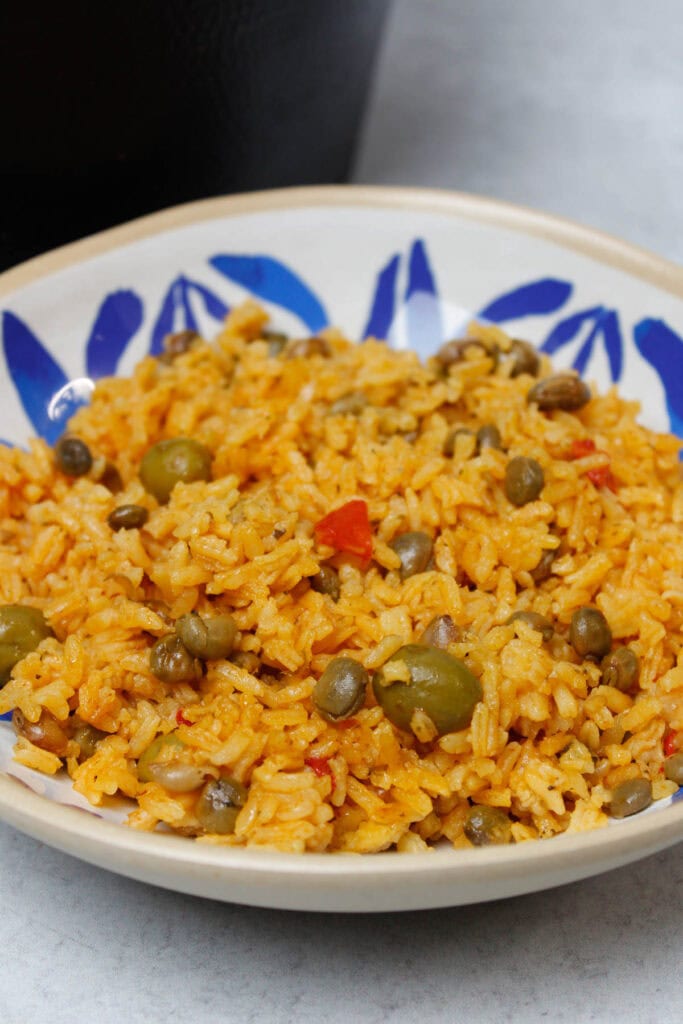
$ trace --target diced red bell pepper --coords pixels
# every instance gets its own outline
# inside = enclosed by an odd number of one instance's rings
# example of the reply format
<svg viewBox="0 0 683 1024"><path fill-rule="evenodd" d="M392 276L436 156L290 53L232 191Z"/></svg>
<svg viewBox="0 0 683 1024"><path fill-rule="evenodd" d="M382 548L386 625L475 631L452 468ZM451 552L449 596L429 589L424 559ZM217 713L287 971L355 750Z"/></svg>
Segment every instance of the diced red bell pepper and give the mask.
<svg viewBox="0 0 683 1024"><path fill-rule="evenodd" d="M580 438L572 441L568 456L569 460L577 460L595 452L596 448L595 442L589 438Z"/></svg>
<svg viewBox="0 0 683 1024"><path fill-rule="evenodd" d="M305 759L304 764L311 768L317 777L322 777L326 776L330 777L332 785L332 792L334 792L334 775L328 758L311 756Z"/></svg>
<svg viewBox="0 0 683 1024"><path fill-rule="evenodd" d="M605 487L616 493L619 485L619 481L614 475L609 465L605 465L587 471L586 476L597 488Z"/></svg>
<svg viewBox="0 0 683 1024"><path fill-rule="evenodd" d="M663 751L666 758L677 752L677 732L670 729L664 734L663 741Z"/></svg>
<svg viewBox="0 0 683 1024"><path fill-rule="evenodd" d="M184 717L183 708L179 708L176 713L176 723L179 725L193 726L193 723Z"/></svg>
<svg viewBox="0 0 683 1024"><path fill-rule="evenodd" d="M313 526L318 543L329 545L339 551L356 555L365 561L369 561L372 554L372 535L366 502L360 499L353 499L327 515Z"/></svg>

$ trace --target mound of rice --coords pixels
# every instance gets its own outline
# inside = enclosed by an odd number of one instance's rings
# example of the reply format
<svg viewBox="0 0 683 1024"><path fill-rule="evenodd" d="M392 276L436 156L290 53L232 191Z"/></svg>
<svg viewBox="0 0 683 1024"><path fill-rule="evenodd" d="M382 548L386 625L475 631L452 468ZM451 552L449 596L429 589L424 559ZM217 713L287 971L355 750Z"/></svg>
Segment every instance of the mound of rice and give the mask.
<svg viewBox="0 0 683 1024"><path fill-rule="evenodd" d="M458 848L471 845L463 829L473 803L506 810L514 842L604 826L612 790L627 779L648 778L655 800L677 790L662 768L683 730L683 498L677 438L653 433L636 423L637 408L612 390L575 412L543 412L526 398L534 379L510 372L509 339L497 329L472 326L470 335L503 354L497 361L476 345L447 370L374 340L355 346L330 329L308 355L291 344L276 354L263 311L251 303L233 311L215 343L197 342L173 360L143 359L130 379L104 379L69 427L94 453L93 471L75 480L58 471L52 449L34 440L28 452L0 447L0 601L41 608L55 634L17 664L0 695L0 714L17 708L28 724L50 715L69 739L62 757L20 734L15 759L43 773L67 770L76 790L96 806L121 793L135 801L128 823L143 830L168 827L204 842L305 851L422 851L443 838ZM403 645L416 642L432 619L447 613L460 630L449 650L480 679L483 695L467 728L431 740L400 730L388 720L368 686L365 704L350 718L334 724L320 716L311 698L316 682L333 656L350 655L372 673ZM176 793L138 777L138 760L157 737L172 733L205 780L227 775L245 785L248 794L231 834L204 834L195 813L199 791ZM150 648L182 613L231 613L240 631L231 658L211 662L197 684L163 684L150 670ZM600 665L579 658L567 638L572 613L585 604L602 610L610 625L615 647L627 644L639 658L639 680L632 693L602 683ZM213 454L211 482L178 483L162 506L143 488L138 473L142 456L155 441L180 436L200 440ZM365 501L373 531L370 563L319 543L314 524L353 498ZM546 481L539 498L515 508L504 493L505 466L517 454L538 460ZM426 531L435 541L429 568L402 580L392 539L408 530ZM494 423L503 447L476 450L469 434L458 436L451 456L442 453L449 431ZM106 520L115 507L128 502L150 510L143 528L113 531ZM338 602L309 583L323 563L335 567L341 584ZM85 757L69 724L77 720L106 734ZM519 610L539 612L556 627L551 640L510 615ZM330 409L349 392L362 392L366 405L352 414ZM117 467L124 489L112 494L101 473L107 461ZM535 584L534 571L548 551L556 553L548 577ZM581 438L595 442L582 457L568 457ZM552 372L544 356L540 376Z"/></svg>

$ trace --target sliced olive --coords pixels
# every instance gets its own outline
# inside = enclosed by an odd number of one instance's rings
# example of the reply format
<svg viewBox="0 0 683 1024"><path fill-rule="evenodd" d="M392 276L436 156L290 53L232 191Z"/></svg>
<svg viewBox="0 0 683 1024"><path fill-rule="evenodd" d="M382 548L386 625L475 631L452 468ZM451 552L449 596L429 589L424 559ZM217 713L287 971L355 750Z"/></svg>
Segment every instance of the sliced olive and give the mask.
<svg viewBox="0 0 683 1024"><path fill-rule="evenodd" d="M637 684L639 672L639 662L635 653L628 647L621 647L605 655L601 663L602 672L601 681L604 685L612 686L623 692L630 692Z"/></svg>
<svg viewBox="0 0 683 1024"><path fill-rule="evenodd" d="M155 762L149 764L148 772L152 779L170 792L185 793L195 790L204 783L206 776L206 771L201 767L175 760L159 763Z"/></svg>
<svg viewBox="0 0 683 1024"><path fill-rule="evenodd" d="M537 404L538 408L545 411L557 409L568 411L575 411L587 404L591 397L590 389L579 377L568 373L561 373L538 381L529 391L527 397L527 402Z"/></svg>
<svg viewBox="0 0 683 1024"><path fill-rule="evenodd" d="M511 345L509 354L511 358L511 365L510 376L514 378L522 374L528 374L535 377L540 367L540 358L537 351L534 346L527 342L519 339L513 339Z"/></svg>
<svg viewBox="0 0 683 1024"><path fill-rule="evenodd" d="M332 415L350 415L357 416L361 414L368 404L368 400L365 394L360 391L352 391L342 396L331 405L329 412Z"/></svg>
<svg viewBox="0 0 683 1024"><path fill-rule="evenodd" d="M476 846L509 844L512 840L511 822L507 814L500 808L484 805L474 805L469 810L464 827L465 836Z"/></svg>
<svg viewBox="0 0 683 1024"><path fill-rule="evenodd" d="M547 618L540 614L532 611L516 611L506 620L507 624L511 624L517 621L523 621L531 628L541 633L544 641L547 642L553 637L555 631L552 623Z"/></svg>
<svg viewBox="0 0 683 1024"><path fill-rule="evenodd" d="M177 634L167 634L156 641L150 651L150 670L160 681L170 684L185 682L197 682L201 677L201 664L188 650Z"/></svg>
<svg viewBox="0 0 683 1024"><path fill-rule="evenodd" d="M678 786L683 786L683 752L674 754L666 758L664 762L664 771L666 779L675 782Z"/></svg>
<svg viewBox="0 0 683 1024"><path fill-rule="evenodd" d="M511 459L507 464L505 476L505 492L509 501L516 506L520 507L537 499L543 488L545 482L543 469L535 459L523 456L518 456Z"/></svg>
<svg viewBox="0 0 683 1024"><path fill-rule="evenodd" d="M500 450L502 447L501 435L498 427L494 424L485 424L477 431L476 438L478 452L488 448Z"/></svg>
<svg viewBox="0 0 683 1024"><path fill-rule="evenodd" d="M376 698L390 722L408 732L415 711L423 711L433 723L439 735L465 728L470 724L475 706L483 697L480 683L463 662L442 650L411 643L399 649L374 676L373 689ZM408 680L396 679L392 681L389 666L398 661L408 674Z"/></svg>
<svg viewBox="0 0 683 1024"><path fill-rule="evenodd" d="M420 639L421 643L431 647L438 648L443 650L447 649L450 644L457 642L461 639L462 633L460 627L456 625L450 615L445 614L434 617L425 629Z"/></svg>
<svg viewBox="0 0 683 1024"><path fill-rule="evenodd" d="M232 616L225 614L204 618L195 613L190 613L182 616L176 622L176 632L185 647L193 657L203 660L225 659L232 651L237 631L237 625Z"/></svg>
<svg viewBox="0 0 683 1024"><path fill-rule="evenodd" d="M615 818L623 818L644 810L651 804L653 799L651 783L643 778L628 779L616 787L612 793L609 808L610 815Z"/></svg>
<svg viewBox="0 0 683 1024"><path fill-rule="evenodd" d="M334 602L338 602L340 595L340 582L338 573L333 567L325 565L321 565L319 571L314 576L310 577L310 581L312 589L320 593L328 595Z"/></svg>
<svg viewBox="0 0 683 1024"><path fill-rule="evenodd" d="M234 832L237 817L247 798L247 791L242 784L226 775L217 780L210 780L204 787L199 797L195 812L201 826L207 833L228 834Z"/></svg>
<svg viewBox="0 0 683 1024"><path fill-rule="evenodd" d="M38 609L18 604L0 606L0 688L6 684L15 665L29 653L37 648L42 640L54 635L42 612Z"/></svg>
<svg viewBox="0 0 683 1024"><path fill-rule="evenodd" d="M399 557L401 562L400 571L401 579L404 580L408 577L425 571L431 559L433 548L433 541L429 535L421 531L409 531L394 538L389 545Z"/></svg>
<svg viewBox="0 0 683 1024"><path fill-rule="evenodd" d="M322 717L333 722L351 717L364 704L369 677L363 665L349 657L338 657L331 660L320 677L313 692L313 703Z"/></svg>
<svg viewBox="0 0 683 1024"><path fill-rule="evenodd" d="M61 723L46 709L42 710L38 721L30 722L19 709L15 709L12 718L12 723L17 734L27 739L35 746L61 757L66 756L68 740L67 735Z"/></svg>
<svg viewBox="0 0 683 1024"><path fill-rule="evenodd" d="M137 528L141 528L147 521L149 513L147 509L141 506L134 504L126 504L115 507L108 517L108 523L112 530L117 531L123 529L127 530Z"/></svg>
<svg viewBox="0 0 683 1024"><path fill-rule="evenodd" d="M92 469L93 459L90 450L86 443L77 437L66 435L59 440L54 448L57 466L61 472L70 477L79 477L88 473Z"/></svg>
<svg viewBox="0 0 683 1024"><path fill-rule="evenodd" d="M612 641L612 633L605 617L598 609L587 606L582 606L573 613L569 633L569 640L578 655L593 660L599 660L609 653Z"/></svg>
<svg viewBox="0 0 683 1024"><path fill-rule="evenodd" d="M141 461L139 473L144 488L162 504L167 502L176 483L181 482L207 481L211 479L211 453L204 445L193 439L179 437L158 442L146 451Z"/></svg>

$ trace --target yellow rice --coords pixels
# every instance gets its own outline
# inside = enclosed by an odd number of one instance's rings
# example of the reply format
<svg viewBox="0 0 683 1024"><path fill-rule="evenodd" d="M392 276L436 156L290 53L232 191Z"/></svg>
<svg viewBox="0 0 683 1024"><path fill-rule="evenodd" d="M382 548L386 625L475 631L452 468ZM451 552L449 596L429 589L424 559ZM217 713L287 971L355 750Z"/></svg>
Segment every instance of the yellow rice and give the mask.
<svg viewBox="0 0 683 1024"><path fill-rule="evenodd" d="M662 774L664 734L683 730L683 497L676 438L651 432L636 423L637 406L611 390L576 412L541 412L525 398L533 381L473 349L446 374L376 340L353 346L334 330L323 332L332 354L287 359L269 355L265 313L249 303L232 313L215 344L200 342L168 364L146 357L130 379L104 379L69 427L95 454L95 472L74 480L58 472L49 446L33 440L29 451L0 448L0 601L40 607L56 634L18 664L0 695L0 714L17 708L32 723L46 710L63 724L71 714L109 734L86 761L72 739L64 759L19 737L15 759L42 772L68 771L78 792L96 806L121 793L135 801L128 823L145 831L166 826L197 836L196 792L177 794L138 779L137 761L158 735L176 732L186 761L202 768L206 778L228 774L249 788L233 834L200 836L199 841L296 851L423 851L441 839L465 848L464 822L471 803L493 805L509 812L515 842L604 826L611 791L624 780L644 776L659 799L677 790ZM323 721L310 700L316 681L332 657L350 655L372 672L404 644L416 641L432 618L446 612L462 630L462 639L448 649L479 677L484 694L468 728L433 740L428 719L418 737L392 726L372 695L343 727ZM150 671L149 648L181 613L232 613L239 628L237 648L258 658L258 675L245 657L212 662L198 686L162 684ZM616 644L628 643L640 660L639 687L632 695L600 683L600 666L580 661L566 639L571 615L580 605L594 605L606 615ZM165 506L145 492L138 477L139 461L151 444L174 435L196 438L213 453L213 481L177 485ZM354 497L366 501L373 532L373 559L369 566L316 543L314 523ZM539 460L546 478L540 498L516 509L506 498L503 485L507 460L521 454ZM391 540L406 530L424 530L434 538L434 567L401 581ZM441 453L452 426L476 427L497 423L505 447L474 453L468 437L458 438L452 458ZM106 520L113 508L128 502L147 507L150 517L143 529L112 531ZM342 582L338 603L308 584L322 562L335 565ZM533 610L553 620L557 632L549 643L522 622L506 623L516 610ZM357 389L369 400L360 415L329 415L332 402ZM107 459L117 466L125 488L115 495L95 479ZM530 572L562 540L551 578L535 586ZM606 463L607 453L619 490L595 486L585 473ZM597 451L575 460L566 457L574 439L592 438ZM474 326L472 332L509 348L503 332Z"/></svg>

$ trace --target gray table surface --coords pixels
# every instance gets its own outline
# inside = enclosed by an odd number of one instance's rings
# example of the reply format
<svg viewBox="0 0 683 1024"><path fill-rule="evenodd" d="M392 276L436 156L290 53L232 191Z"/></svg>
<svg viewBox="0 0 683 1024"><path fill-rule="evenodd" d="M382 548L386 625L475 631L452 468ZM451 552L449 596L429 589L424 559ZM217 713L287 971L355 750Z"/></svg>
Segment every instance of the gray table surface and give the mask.
<svg viewBox="0 0 683 1024"><path fill-rule="evenodd" d="M666 1024L683 1016L681 965L683 906L683 847L679 846L623 869L550 892L473 907L395 915L328 917L224 905L156 889L92 868L0 825L0 947L2 954L0 1014L3 1024L160 1021L325 1022L552 1021ZM429 185L483 193L568 216L683 261L683 9L678 0L582 0L398 0L390 21L354 173L357 182Z"/></svg>

